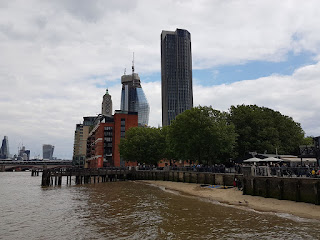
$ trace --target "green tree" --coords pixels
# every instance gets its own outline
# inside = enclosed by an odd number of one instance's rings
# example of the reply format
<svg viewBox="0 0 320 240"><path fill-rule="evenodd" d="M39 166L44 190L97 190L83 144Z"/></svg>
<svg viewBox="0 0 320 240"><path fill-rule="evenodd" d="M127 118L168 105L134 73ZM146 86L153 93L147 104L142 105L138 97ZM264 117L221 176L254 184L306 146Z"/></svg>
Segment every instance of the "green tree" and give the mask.
<svg viewBox="0 0 320 240"><path fill-rule="evenodd" d="M301 144L302 145L314 145L314 141L312 136L308 136L304 138Z"/></svg>
<svg viewBox="0 0 320 240"><path fill-rule="evenodd" d="M126 133L126 137L121 140L119 146L119 151L121 156L127 161L136 161L142 164L156 164L163 156L165 149L165 138L161 133L161 129L155 128L138 127L134 127L129 129Z"/></svg>
<svg viewBox="0 0 320 240"><path fill-rule="evenodd" d="M163 158L165 158L170 161L170 165L172 165L172 160L177 160L177 155L176 157L175 151L173 147L173 144L169 134L170 128L170 126L163 126L161 130L162 135L165 141L165 150L163 154Z"/></svg>
<svg viewBox="0 0 320 240"><path fill-rule="evenodd" d="M265 107L259 107L256 105L239 105L237 106L231 106L229 118L231 123L235 124L235 130L238 135L237 150L239 156L243 156L250 151L274 153L277 151L280 154L297 154L298 146L302 143L304 136L304 132L299 123L297 123L290 117L282 115L281 113Z"/></svg>
<svg viewBox="0 0 320 240"><path fill-rule="evenodd" d="M178 115L174 121L172 121L169 130L169 134L170 144L172 144L172 148L178 158L182 160L198 161L200 163L211 164L227 160L232 155L236 137L233 124L228 123L227 118L228 117L227 113L212 109L212 107L203 107L199 106L186 111Z"/></svg>

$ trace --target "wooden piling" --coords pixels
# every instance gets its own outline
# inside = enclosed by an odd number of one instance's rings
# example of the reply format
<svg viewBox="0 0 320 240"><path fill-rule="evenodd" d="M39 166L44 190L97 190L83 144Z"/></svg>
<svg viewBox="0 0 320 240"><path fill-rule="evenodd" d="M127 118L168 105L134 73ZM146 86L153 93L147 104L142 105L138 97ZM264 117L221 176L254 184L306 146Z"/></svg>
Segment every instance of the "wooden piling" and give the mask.
<svg viewBox="0 0 320 240"><path fill-rule="evenodd" d="M320 183L318 180L314 185L315 199L315 203L316 205L320 205Z"/></svg>
<svg viewBox="0 0 320 240"><path fill-rule="evenodd" d="M62 182L62 176L59 176L58 179L58 185L61 186Z"/></svg>

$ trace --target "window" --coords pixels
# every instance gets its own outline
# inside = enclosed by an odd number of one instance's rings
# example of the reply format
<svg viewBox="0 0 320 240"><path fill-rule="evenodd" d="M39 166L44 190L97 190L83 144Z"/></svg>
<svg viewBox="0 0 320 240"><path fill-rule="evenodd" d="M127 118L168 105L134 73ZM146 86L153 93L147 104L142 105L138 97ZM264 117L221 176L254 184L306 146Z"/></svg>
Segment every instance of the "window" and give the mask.
<svg viewBox="0 0 320 240"><path fill-rule="evenodd" d="M124 138L125 136L125 119L122 118L121 121L121 125L120 134L121 138Z"/></svg>

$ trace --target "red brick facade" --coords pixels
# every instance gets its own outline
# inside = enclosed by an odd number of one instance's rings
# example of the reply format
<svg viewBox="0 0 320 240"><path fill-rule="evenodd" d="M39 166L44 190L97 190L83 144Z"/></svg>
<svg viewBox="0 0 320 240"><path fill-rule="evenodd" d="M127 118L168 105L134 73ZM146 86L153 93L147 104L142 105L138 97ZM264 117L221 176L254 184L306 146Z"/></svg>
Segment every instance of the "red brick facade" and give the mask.
<svg viewBox="0 0 320 240"><path fill-rule="evenodd" d="M121 137L125 137L125 133L129 128L138 126L138 117L137 113L130 113L116 112L113 117L113 122L99 123L93 128L89 135L87 142L87 153L86 160L88 164L87 167L90 168L100 168L104 166L112 166L116 167L125 166L136 166L136 163L121 162L118 144L120 143Z"/></svg>

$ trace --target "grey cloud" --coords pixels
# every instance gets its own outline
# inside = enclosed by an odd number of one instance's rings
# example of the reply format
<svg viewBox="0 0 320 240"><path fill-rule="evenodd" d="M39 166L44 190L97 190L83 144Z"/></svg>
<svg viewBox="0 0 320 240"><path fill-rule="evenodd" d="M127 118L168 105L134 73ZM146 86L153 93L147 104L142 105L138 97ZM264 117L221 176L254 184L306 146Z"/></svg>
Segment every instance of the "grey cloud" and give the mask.
<svg viewBox="0 0 320 240"><path fill-rule="evenodd" d="M125 13L133 9L136 5L137 1L133 0L120 1L116 0L110 0L106 1L102 0L89 0L91 1L83 0L59 0L54 2L49 1L50 4L54 4L59 6L59 10L66 11L73 15L77 18L86 21L91 21L95 22L100 20L107 14L111 14L119 12Z"/></svg>

